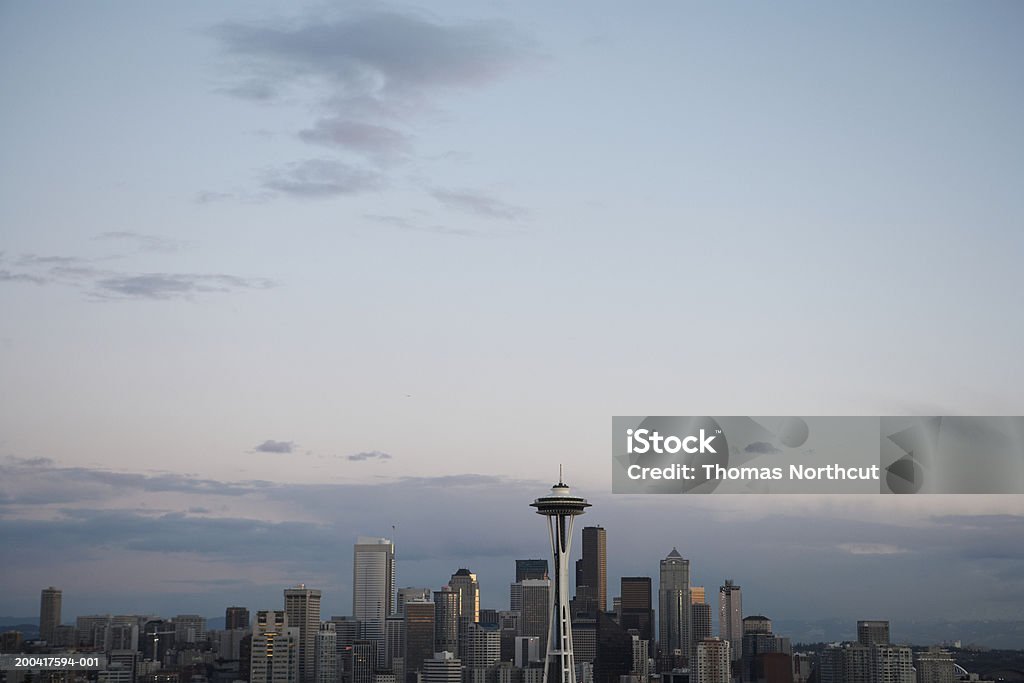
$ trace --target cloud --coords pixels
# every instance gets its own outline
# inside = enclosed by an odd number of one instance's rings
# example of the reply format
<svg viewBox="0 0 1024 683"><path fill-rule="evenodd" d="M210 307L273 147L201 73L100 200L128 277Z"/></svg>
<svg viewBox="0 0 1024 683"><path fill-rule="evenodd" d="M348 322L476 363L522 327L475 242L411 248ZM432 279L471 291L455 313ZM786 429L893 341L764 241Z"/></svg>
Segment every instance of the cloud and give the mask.
<svg viewBox="0 0 1024 683"><path fill-rule="evenodd" d="M383 189L386 180L380 174L337 161L325 159L312 159L291 164L281 168L270 171L265 175L263 186L270 190L300 198L327 198Z"/></svg>
<svg viewBox="0 0 1024 683"><path fill-rule="evenodd" d="M744 452L748 453L765 454L774 454L781 453L781 450L769 443L765 442L753 442L744 448Z"/></svg>
<svg viewBox="0 0 1024 683"><path fill-rule="evenodd" d="M881 543L842 543L837 546L840 550L853 555L891 555L902 554L909 551L894 545Z"/></svg>
<svg viewBox="0 0 1024 683"><path fill-rule="evenodd" d="M312 143L339 147L368 155L382 162L400 159L412 149L409 137L400 131L385 126L348 120L339 117L317 120L313 128L300 131L299 136L301 140Z"/></svg>
<svg viewBox="0 0 1024 683"><path fill-rule="evenodd" d="M185 274L163 273L146 273L134 275L126 275L103 278L96 281L94 296L101 299L118 298L170 299L183 298L191 298L194 294L218 292L224 293L244 289L264 289L275 286L272 280L261 278L246 278L223 274Z"/></svg>
<svg viewBox="0 0 1024 683"><path fill-rule="evenodd" d="M527 213L525 209L508 204L480 192L466 189L456 190L433 189L431 195L448 208L471 213L488 218L508 220L516 220L524 217Z"/></svg>
<svg viewBox="0 0 1024 683"><path fill-rule="evenodd" d="M264 453L285 454L289 454L293 452L294 442L288 441L265 440L265 441L255 447L255 451Z"/></svg>
<svg viewBox="0 0 1024 683"><path fill-rule="evenodd" d="M26 254L17 261L21 271L0 270L0 282L28 282L40 285L58 285L81 290L92 300L103 301L131 299L190 299L200 294L223 293L251 289L268 289L278 284L268 278L253 278L221 273L191 273L157 272L127 273L107 268L98 267L93 263L119 258L115 255L94 259L63 256L42 256ZM124 232L102 234L96 239L113 239L134 241L140 250L168 252L176 250L189 243L155 236Z"/></svg>
<svg viewBox="0 0 1024 683"><path fill-rule="evenodd" d="M392 459L392 455L385 452L374 450L376 451L361 452L345 456L345 460L356 462L360 461L375 460L383 461Z"/></svg>

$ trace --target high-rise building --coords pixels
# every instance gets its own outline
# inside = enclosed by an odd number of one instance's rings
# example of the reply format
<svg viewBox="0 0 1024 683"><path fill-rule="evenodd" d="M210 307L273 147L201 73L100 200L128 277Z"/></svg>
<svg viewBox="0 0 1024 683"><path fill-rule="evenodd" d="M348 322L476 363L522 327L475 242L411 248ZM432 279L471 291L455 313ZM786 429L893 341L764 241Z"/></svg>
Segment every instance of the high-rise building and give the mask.
<svg viewBox="0 0 1024 683"><path fill-rule="evenodd" d="M791 646L788 638L775 636L772 631L772 624L770 619L761 615L753 615L743 618L743 629L741 665L741 678L744 683L757 683L765 678L764 666L765 662L764 655L768 654L783 653L791 656Z"/></svg>
<svg viewBox="0 0 1024 683"><path fill-rule="evenodd" d="M172 622L159 619L155 619L147 622L144 626L142 640L142 651L145 659L152 662L161 662L168 651L175 647L175 627ZM83 626L82 621L84 617L79 617L79 632L81 637Z"/></svg>
<svg viewBox="0 0 1024 683"><path fill-rule="evenodd" d="M956 672L955 663L950 652L939 648L930 648L927 652L918 652L915 659L916 683L956 683L959 677Z"/></svg>
<svg viewBox="0 0 1024 683"><path fill-rule="evenodd" d="M428 588L404 587L397 590L397 603L395 613L400 614L404 614L404 603L411 600L425 600L429 601L431 598L431 590Z"/></svg>
<svg viewBox="0 0 1024 683"><path fill-rule="evenodd" d="M890 644L890 626L888 621L880 620L861 620L857 622L857 639L860 644L868 646L878 644Z"/></svg>
<svg viewBox="0 0 1024 683"><path fill-rule="evenodd" d="M650 676L649 657L650 645L650 641L642 639L637 635L632 635L633 653L631 675L635 677L639 683L647 683Z"/></svg>
<svg viewBox="0 0 1024 683"><path fill-rule="evenodd" d="M582 554L576 565L576 598L591 598L596 602L596 611L607 611L607 543L606 530L599 526L587 526L582 529Z"/></svg>
<svg viewBox="0 0 1024 683"><path fill-rule="evenodd" d="M250 629L250 614L248 609L244 607L239 607L233 606L226 608L225 616L225 629L229 630L234 629Z"/></svg>
<svg viewBox="0 0 1024 683"><path fill-rule="evenodd" d="M184 643L198 643L203 642L206 638L206 619L200 615L190 614L178 615L173 618L175 633L175 641L178 646Z"/></svg>
<svg viewBox="0 0 1024 683"><path fill-rule="evenodd" d="M462 663L453 653L441 652L423 662L423 683L462 683Z"/></svg>
<svg viewBox="0 0 1024 683"><path fill-rule="evenodd" d="M521 560L516 560L516 576L515 580L517 583L528 579L544 579L549 578L548 573L548 561L545 559L523 559Z"/></svg>
<svg viewBox="0 0 1024 683"><path fill-rule="evenodd" d="M522 636L538 636L541 640L542 656L547 652L549 621L551 617L551 579L544 580L526 580L514 585L518 590L518 611L519 615L518 626L518 634Z"/></svg>
<svg viewBox="0 0 1024 683"><path fill-rule="evenodd" d="M571 622L569 606L569 584L568 567L573 525L576 516L582 515L590 505L584 498L572 495L569 488L560 478L559 482L553 486L549 495L536 499L531 505L537 513L546 516L553 559L554 573L550 606L549 639L545 656L544 683L576 683L575 665L573 656Z"/></svg>
<svg viewBox="0 0 1024 683"><path fill-rule="evenodd" d="M352 648L351 683L373 683L374 675L377 668L377 649L378 641L360 639L353 642Z"/></svg>
<svg viewBox="0 0 1024 683"><path fill-rule="evenodd" d="M338 683L339 675L337 652L337 636L335 623L330 621L320 622L316 636L315 655L315 683Z"/></svg>
<svg viewBox="0 0 1024 683"><path fill-rule="evenodd" d="M912 652L910 647L875 643L870 646L872 654L871 667L871 683L915 683Z"/></svg>
<svg viewBox="0 0 1024 683"><path fill-rule="evenodd" d="M253 633L250 657L250 683L299 683L299 663L298 659L299 643L299 629L288 626L288 618L285 611L268 611L262 610L257 612Z"/></svg>
<svg viewBox="0 0 1024 683"><path fill-rule="evenodd" d="M696 644L708 638L712 638L712 621L711 606L703 601L691 604L691 646L690 661L695 661L696 653Z"/></svg>
<svg viewBox="0 0 1024 683"><path fill-rule="evenodd" d="M742 612L742 598L741 587L737 585L731 580L726 580L724 585L719 588L719 638L729 641L731 657L734 661L740 659L742 654L743 617Z"/></svg>
<svg viewBox="0 0 1024 683"><path fill-rule="evenodd" d="M351 683L351 679L353 660L353 646L355 641L359 639L359 621L350 616L332 616L331 621L335 624L337 657L337 662L340 683Z"/></svg>
<svg viewBox="0 0 1024 683"><path fill-rule="evenodd" d="M706 602L706 597L705 588L702 586L690 586L690 590L691 604L700 604Z"/></svg>
<svg viewBox="0 0 1024 683"><path fill-rule="evenodd" d="M468 669L486 669L500 662L500 630L495 627L484 627L477 623L471 624L466 635L466 658L461 661Z"/></svg>
<svg viewBox="0 0 1024 683"><path fill-rule="evenodd" d="M386 617L393 613L395 586L395 565L394 544L387 538L359 537L354 547L353 576L353 617L361 622L362 631L361 638L375 642L375 653L378 658L377 666L383 666L384 648L384 630Z"/></svg>
<svg viewBox="0 0 1024 683"><path fill-rule="evenodd" d="M708 638L698 643L696 650L697 655L696 670L696 683L729 683L731 676L731 664L730 645L729 641L718 638Z"/></svg>
<svg viewBox="0 0 1024 683"><path fill-rule="evenodd" d="M466 636L470 624L478 623L479 616L480 591L476 575L466 568L461 568L452 575L449 582L450 589L458 595L459 612L458 617L458 645L457 656L464 664L466 657Z"/></svg>
<svg viewBox="0 0 1024 683"><path fill-rule="evenodd" d="M622 614L620 623L625 630L636 630L641 638L648 641L653 640L654 634L654 611L652 605L652 582L651 577L621 577L621 606ZM685 619L689 620L689 610L685 609ZM686 607L689 603L688 598L681 604Z"/></svg>
<svg viewBox="0 0 1024 683"><path fill-rule="evenodd" d="M434 630L435 638L434 652L447 652L458 653L459 623L460 606L459 599L460 595L448 586L444 586L441 591L435 591L433 599L435 614Z"/></svg>
<svg viewBox="0 0 1024 683"><path fill-rule="evenodd" d="M603 612L597 615L595 634L596 646L596 654L593 666L593 675L594 683L620 683L621 677L629 675L633 667L633 657L634 649L632 636L625 631L620 624Z"/></svg>
<svg viewBox="0 0 1024 683"><path fill-rule="evenodd" d="M394 660L399 657L404 663L405 629L405 615L393 614L386 619L385 626L385 648L384 665L385 669L390 669L394 672Z"/></svg>
<svg viewBox="0 0 1024 683"><path fill-rule="evenodd" d="M532 663L542 662L540 644L540 638L533 636L529 637L517 637L515 640L515 652L513 661L516 667L521 668L525 668ZM574 640L574 650L576 644Z"/></svg>
<svg viewBox="0 0 1024 683"><path fill-rule="evenodd" d="M51 586L41 591L39 630L40 639L52 645L54 638L54 631L61 623L62 591Z"/></svg>
<svg viewBox="0 0 1024 683"><path fill-rule="evenodd" d="M289 626L299 629L299 650L298 655L300 683L315 683L316 651L316 640L320 625L321 590L307 588L303 583L295 587L284 590L284 602Z"/></svg>
<svg viewBox="0 0 1024 683"><path fill-rule="evenodd" d="M422 671L424 661L429 660L434 653L435 633L435 606L433 602L427 601L410 601L405 604L405 632L404 665L407 676L418 671Z"/></svg>
<svg viewBox="0 0 1024 683"><path fill-rule="evenodd" d="M662 670L670 670L686 663L692 655L691 651L694 647L691 625L691 613L690 572L689 561L683 558L675 547L666 558L660 561L659 584L659 638Z"/></svg>

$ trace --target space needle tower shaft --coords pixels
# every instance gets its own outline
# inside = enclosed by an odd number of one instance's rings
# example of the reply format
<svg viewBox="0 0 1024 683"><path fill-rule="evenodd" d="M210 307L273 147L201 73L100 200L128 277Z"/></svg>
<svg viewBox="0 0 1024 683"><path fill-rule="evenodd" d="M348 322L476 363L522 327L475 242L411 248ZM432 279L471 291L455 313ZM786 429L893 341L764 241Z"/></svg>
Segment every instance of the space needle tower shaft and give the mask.
<svg viewBox="0 0 1024 683"><path fill-rule="evenodd" d="M548 639L543 683L576 683L569 603L569 559L574 517L583 514L590 505L584 498L572 495L569 487L562 481L561 472L559 482L553 486L549 495L536 499L531 505L537 513L547 517L553 558L554 574L549 604L550 612Z"/></svg>

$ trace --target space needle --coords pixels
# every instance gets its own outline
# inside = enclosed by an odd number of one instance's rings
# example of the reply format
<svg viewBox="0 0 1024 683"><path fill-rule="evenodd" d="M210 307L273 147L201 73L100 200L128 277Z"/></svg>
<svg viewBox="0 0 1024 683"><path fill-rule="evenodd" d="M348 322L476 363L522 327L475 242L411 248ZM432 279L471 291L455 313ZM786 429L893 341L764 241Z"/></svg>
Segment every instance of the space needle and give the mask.
<svg viewBox="0 0 1024 683"><path fill-rule="evenodd" d="M584 498L572 495L569 487L562 481L561 466L559 482L553 486L549 495L536 499L531 505L537 513L548 518L554 569L553 591L550 600L550 613L548 641L543 683L576 683L569 604L569 578L568 566L574 516L582 515L590 505Z"/></svg>

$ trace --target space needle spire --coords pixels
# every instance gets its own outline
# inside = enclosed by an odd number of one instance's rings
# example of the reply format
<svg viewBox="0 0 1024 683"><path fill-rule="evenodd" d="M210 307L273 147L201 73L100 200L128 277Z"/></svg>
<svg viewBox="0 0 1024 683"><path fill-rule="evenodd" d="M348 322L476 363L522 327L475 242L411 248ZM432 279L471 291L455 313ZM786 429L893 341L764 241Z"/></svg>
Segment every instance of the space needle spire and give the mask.
<svg viewBox="0 0 1024 683"><path fill-rule="evenodd" d="M583 514L590 505L584 498L572 495L569 488L564 482L560 464L559 482L553 486L549 495L537 499L531 504L538 514L546 516L548 520L554 568L553 588L550 599L550 611L549 632L543 683L576 683L569 603L569 574L568 567L574 517Z"/></svg>

